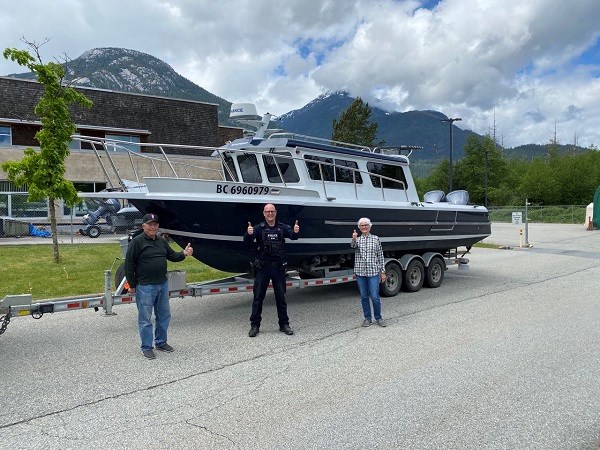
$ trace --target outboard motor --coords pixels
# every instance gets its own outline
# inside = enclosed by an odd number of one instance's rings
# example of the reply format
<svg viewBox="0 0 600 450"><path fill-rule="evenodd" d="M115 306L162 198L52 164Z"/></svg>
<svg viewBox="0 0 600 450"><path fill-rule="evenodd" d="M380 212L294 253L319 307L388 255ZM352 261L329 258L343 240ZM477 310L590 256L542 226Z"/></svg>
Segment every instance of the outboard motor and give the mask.
<svg viewBox="0 0 600 450"><path fill-rule="evenodd" d="M424 202L429 203L435 203L445 201L445 194L443 191L439 190L433 190L435 191L430 191L424 194Z"/></svg>
<svg viewBox="0 0 600 450"><path fill-rule="evenodd" d="M450 192L446 195L446 199L448 203L459 205L467 205L469 201L469 196L467 191L465 190L458 190Z"/></svg>
<svg viewBox="0 0 600 450"><path fill-rule="evenodd" d="M120 202L116 199L105 199L101 200L93 200L99 205L98 209L85 215L83 218L87 226L78 231L82 234L94 238L100 236L100 227L96 225L99 220L104 217L109 225L112 225L112 216L116 214L121 208Z"/></svg>

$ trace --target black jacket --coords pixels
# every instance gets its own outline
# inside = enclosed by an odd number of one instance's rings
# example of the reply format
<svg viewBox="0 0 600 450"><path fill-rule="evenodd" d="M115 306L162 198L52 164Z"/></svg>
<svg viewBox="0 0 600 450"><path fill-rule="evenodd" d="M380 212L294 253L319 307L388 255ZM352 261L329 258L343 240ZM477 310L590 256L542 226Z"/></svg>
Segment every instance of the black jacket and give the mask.
<svg viewBox="0 0 600 450"><path fill-rule="evenodd" d="M244 241L249 244L256 241L256 245L255 249L257 257L262 261L271 262L281 262L285 261L285 237L293 240L297 240L300 233L294 233L291 226L276 221L274 226L270 227L266 222L262 222L254 226L254 232L252 235L244 234Z"/></svg>
<svg viewBox="0 0 600 450"><path fill-rule="evenodd" d="M125 260L125 272L128 283L131 287L135 287L139 284L145 285L152 284L163 284L167 279L167 260L175 262L181 261L185 259L183 251L179 252L175 252L164 237L158 236L154 239L149 238L145 233L141 233L129 242Z"/></svg>

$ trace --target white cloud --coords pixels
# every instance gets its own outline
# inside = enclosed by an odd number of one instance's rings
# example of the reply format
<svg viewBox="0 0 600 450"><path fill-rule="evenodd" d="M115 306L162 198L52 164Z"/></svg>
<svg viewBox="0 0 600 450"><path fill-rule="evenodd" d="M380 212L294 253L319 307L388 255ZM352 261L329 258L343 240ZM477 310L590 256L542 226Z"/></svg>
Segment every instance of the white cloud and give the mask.
<svg viewBox="0 0 600 450"><path fill-rule="evenodd" d="M460 126L483 134L491 128L495 111L497 130L507 146L548 141L556 123L559 140L567 143L577 134L580 145L600 144L599 28L600 3L596 0L569 2L562 0L472 0L442 0L431 10L421 8L418 1L369 0L273 1L257 0L229 0L225 3L206 0L56 0L52 2L21 0L16 4L5 3L0 21L0 39L4 47L26 48L19 39L22 35L31 40L52 39L40 52L46 61L64 55L74 58L93 47L126 47L151 54L170 64L175 70L211 92L229 100L255 102L259 111L281 114L304 105L324 91L346 89L373 104L395 110L432 109L463 118ZM15 64L0 60L0 75L23 71Z"/></svg>

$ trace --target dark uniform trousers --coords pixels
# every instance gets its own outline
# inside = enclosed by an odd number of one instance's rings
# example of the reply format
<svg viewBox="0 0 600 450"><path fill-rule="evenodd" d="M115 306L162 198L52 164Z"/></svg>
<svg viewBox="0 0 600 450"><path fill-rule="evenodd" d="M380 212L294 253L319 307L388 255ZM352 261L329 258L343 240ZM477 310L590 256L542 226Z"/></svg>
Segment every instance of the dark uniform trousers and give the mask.
<svg viewBox="0 0 600 450"><path fill-rule="evenodd" d="M255 274L253 290L254 297L250 321L252 326L260 327L263 303L270 281L272 281L280 327L285 325L289 325L289 319L287 313L287 305L285 299L285 295L286 289L285 285L286 279L286 273L284 263L274 262L262 262L259 267L255 267Z"/></svg>

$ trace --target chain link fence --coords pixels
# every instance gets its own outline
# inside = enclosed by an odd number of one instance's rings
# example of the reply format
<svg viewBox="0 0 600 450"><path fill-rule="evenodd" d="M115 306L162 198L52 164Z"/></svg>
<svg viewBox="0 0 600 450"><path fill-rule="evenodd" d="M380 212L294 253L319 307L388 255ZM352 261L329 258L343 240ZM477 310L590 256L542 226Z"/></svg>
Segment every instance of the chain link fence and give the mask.
<svg viewBox="0 0 600 450"><path fill-rule="evenodd" d="M587 229L587 205L554 205L550 206L538 205L489 207L489 216L492 223L492 236L482 242L514 247L525 246L533 243L535 236L532 230L541 228L535 226L543 224L562 224L581 225L582 230ZM516 213L519 220L515 223L512 215Z"/></svg>
<svg viewBox="0 0 600 450"><path fill-rule="evenodd" d="M519 206L488 207L491 222L512 222L512 212L521 212L524 221L526 218L526 212L529 222L550 223L579 224L578 223L584 224L586 221L586 211L587 205L554 205L550 206L536 205L530 205L528 206L523 205Z"/></svg>
<svg viewBox="0 0 600 450"><path fill-rule="evenodd" d="M83 199L80 203L72 208L66 206L57 209L57 236L60 243L105 242L118 242L120 237L127 235L129 231L140 228L142 221L142 214L135 208L110 198L104 201ZM18 238L21 242L34 241L51 237L47 201L35 202L27 202L27 193L0 193L0 238Z"/></svg>

